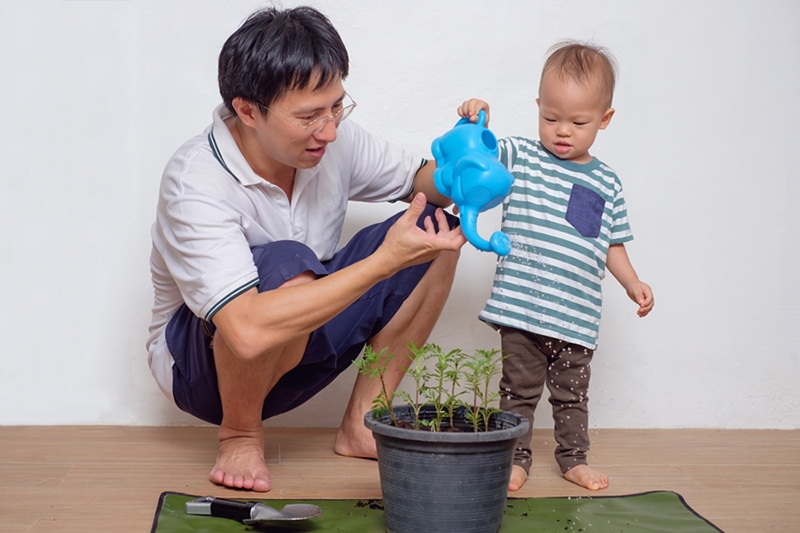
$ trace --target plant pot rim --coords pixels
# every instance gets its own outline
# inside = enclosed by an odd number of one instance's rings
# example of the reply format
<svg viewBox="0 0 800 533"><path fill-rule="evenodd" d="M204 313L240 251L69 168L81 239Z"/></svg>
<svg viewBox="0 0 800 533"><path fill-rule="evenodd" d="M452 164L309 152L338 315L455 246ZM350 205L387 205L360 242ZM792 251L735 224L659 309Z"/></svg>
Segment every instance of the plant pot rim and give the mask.
<svg viewBox="0 0 800 533"><path fill-rule="evenodd" d="M387 437L424 442L475 443L483 443L505 441L518 438L528 431L529 423L526 418L515 413L504 411L496 414L492 417L500 422L501 427L487 431L473 432L469 431L461 432L433 431L398 427L391 425L391 417L388 413L376 418L370 410L364 417L365 424L373 433ZM413 412L412 407L408 405L394 407L395 416L403 417Z"/></svg>

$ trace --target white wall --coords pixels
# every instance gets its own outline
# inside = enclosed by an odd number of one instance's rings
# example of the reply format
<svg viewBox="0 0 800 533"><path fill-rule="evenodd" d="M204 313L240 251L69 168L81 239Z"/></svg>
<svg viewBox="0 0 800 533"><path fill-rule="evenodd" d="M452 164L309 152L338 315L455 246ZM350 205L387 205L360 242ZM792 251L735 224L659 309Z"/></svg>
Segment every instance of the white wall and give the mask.
<svg viewBox="0 0 800 533"><path fill-rule="evenodd" d="M535 90L544 54L551 44L563 38L592 39L614 50L621 66L614 122L600 137L594 151L622 176L636 239L628 248L639 274L655 289L657 306L644 320L609 276L600 345L594 360L590 408L594 427L659 427L800 428L800 282L797 275L800 258L800 177L795 163L800 119L800 4L792 0L688 1L611 1L319 0L312 2L333 20L349 48L353 67L346 87L360 105L353 118L381 136L428 155L430 142L453 126L456 106L466 97L479 96L493 104L491 129L498 135L535 135ZM195 424L161 396L148 372L144 347L152 295L148 271L149 235L161 170L174 149L206 125L218 97L215 80L217 54L225 39L261 1L207 0L30 0L0 3L0 152L2 159L0 198L0 333L0 424ZM497 346L497 335L475 319L492 283L493 256L466 247L449 304L431 339L446 348ZM282 425L337 425L354 375L347 373L318 400L269 423ZM394 211L396 206L351 206L350 230ZM485 234L500 224L497 210L482 216ZM545 403L537 425L550 425Z"/></svg>

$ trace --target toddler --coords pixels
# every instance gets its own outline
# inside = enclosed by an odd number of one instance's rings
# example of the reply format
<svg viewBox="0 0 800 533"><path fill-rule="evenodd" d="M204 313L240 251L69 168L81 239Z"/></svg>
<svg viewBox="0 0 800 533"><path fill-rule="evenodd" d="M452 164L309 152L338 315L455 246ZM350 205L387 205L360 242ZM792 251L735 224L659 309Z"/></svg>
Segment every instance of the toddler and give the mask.
<svg viewBox="0 0 800 533"><path fill-rule="evenodd" d="M526 481L532 462L530 445L534 412L546 383L550 393L557 445L554 455L565 479L593 491L608 487L608 477L588 466L588 391L591 361L597 342L602 306L601 281L607 268L638 306L637 314L644 318L655 305L651 288L639 279L627 255L624 243L632 239L621 184L613 170L589 153L599 131L606 129L616 111L611 107L615 81L615 62L604 48L570 41L555 45L542 70L538 99L539 141L515 136L498 140L500 160L515 177L514 185L503 205L503 231L512 239L511 253L498 259L491 295L478 317L499 330L504 355L500 408L528 417L531 430L518 441L509 488L517 491ZM458 114L476 121L479 109L489 110L485 102L475 99L463 102Z"/></svg>

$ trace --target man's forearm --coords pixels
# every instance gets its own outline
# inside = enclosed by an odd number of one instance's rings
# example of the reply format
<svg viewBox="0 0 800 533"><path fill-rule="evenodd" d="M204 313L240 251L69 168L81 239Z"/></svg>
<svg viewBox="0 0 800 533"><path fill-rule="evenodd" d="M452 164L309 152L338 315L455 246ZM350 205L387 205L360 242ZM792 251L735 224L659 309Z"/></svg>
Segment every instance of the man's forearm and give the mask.
<svg viewBox="0 0 800 533"><path fill-rule="evenodd" d="M219 331L225 338L232 350L243 359L251 359L280 346L300 336L308 334L333 318L354 302L375 284L391 276L394 272L390 265L382 265L380 256L371 256L363 260L327 276L309 281L259 293L255 288L239 296L224 306L215 316L213 320Z"/></svg>

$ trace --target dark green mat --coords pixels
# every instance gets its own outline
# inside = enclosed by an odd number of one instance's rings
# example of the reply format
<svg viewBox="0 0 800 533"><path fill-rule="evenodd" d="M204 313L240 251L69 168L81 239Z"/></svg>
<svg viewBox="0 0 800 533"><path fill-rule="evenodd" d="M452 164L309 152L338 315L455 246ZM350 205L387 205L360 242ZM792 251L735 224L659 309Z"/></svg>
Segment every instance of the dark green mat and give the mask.
<svg viewBox="0 0 800 533"><path fill-rule="evenodd" d="M603 496L563 498L509 498L500 533L535 532L640 533L718 533L722 531L691 509L680 495L665 490L625 496ZM323 516L305 521L292 523L292 527L282 528L269 527L262 530L276 532L295 532L299 531L377 533L384 533L383 513L380 500L259 500L279 508L288 503L313 503L323 508ZM187 516L183 510L186 502L197 497L179 493L165 492L160 496L151 533L197 533L254 531L254 529L232 520L203 516Z"/></svg>

